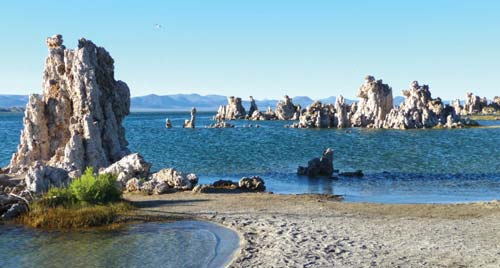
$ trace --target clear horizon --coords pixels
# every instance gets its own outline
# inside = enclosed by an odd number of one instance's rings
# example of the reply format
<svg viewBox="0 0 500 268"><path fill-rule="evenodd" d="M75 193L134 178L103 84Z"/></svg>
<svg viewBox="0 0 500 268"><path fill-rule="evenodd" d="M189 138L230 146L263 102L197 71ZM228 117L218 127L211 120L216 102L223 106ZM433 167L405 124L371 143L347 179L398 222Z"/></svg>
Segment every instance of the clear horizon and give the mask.
<svg viewBox="0 0 500 268"><path fill-rule="evenodd" d="M55 2L41 3L36 1L4 2L0 11L0 33L5 39L0 45L2 56L0 71L4 76L0 81L0 94L27 94L40 92L44 60L47 54L45 38L54 34L62 34L67 48L75 48L79 38L84 37L107 49L115 60L116 79L125 81L130 86L132 97L153 94L162 95L195 93L242 96L252 95L257 99L277 99L286 94L292 96L308 96L314 99L341 95L350 99L357 99L356 94L366 75L370 74L390 85L396 97L414 80L429 85L433 96L448 100L465 98L466 91L490 98L500 94L497 84L500 40L500 1L453 1L449 0L401 2L397 1L316 1L312 2L300 1L186 1L179 2L89 1L85 3L71 0L62 5Z"/></svg>

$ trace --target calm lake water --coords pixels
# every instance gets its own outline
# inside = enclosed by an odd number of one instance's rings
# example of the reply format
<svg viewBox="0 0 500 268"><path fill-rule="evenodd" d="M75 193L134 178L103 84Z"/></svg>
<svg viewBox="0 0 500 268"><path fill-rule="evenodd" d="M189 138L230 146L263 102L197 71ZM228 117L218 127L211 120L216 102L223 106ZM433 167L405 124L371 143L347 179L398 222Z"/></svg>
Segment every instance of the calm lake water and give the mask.
<svg viewBox="0 0 500 268"><path fill-rule="evenodd" d="M239 246L239 235L233 231L208 222L188 221L179 221L171 223L150 223L131 225L119 230L56 231L35 230L16 226L0 226L0 267L52 267L56 268L77 267L176 267L197 268L201 267L214 268L222 267L229 262Z"/></svg>
<svg viewBox="0 0 500 268"><path fill-rule="evenodd" d="M211 123L210 119L215 113L199 113L196 121L198 129L182 129L182 122L189 117L188 113L163 112L159 113L132 113L125 121L130 150L142 153L146 159L154 164L153 169L157 170L166 167L174 167L180 170L199 174L201 183L207 183L220 179L238 180L243 176L258 175L265 179L268 190L277 193L329 193L345 195L346 201L351 202L420 203L445 203L500 199L500 128L486 128L439 130L389 130L353 129L349 132L341 129L290 129L282 127L288 122L278 121L252 122L246 121L231 122L239 127L232 129L208 129L203 127ZM335 149L334 167L342 171L363 170L366 176L362 178L343 178L336 180L325 178L310 179L296 175L297 165L306 165L311 158L319 156L327 146ZM0 116L0 134L2 141L0 148L0 165L7 165L11 155L16 149L22 124L22 115L4 114ZM164 126L167 116L175 127L167 130ZM482 125L500 125L499 121L483 121ZM259 124L261 128L242 128L250 123Z"/></svg>

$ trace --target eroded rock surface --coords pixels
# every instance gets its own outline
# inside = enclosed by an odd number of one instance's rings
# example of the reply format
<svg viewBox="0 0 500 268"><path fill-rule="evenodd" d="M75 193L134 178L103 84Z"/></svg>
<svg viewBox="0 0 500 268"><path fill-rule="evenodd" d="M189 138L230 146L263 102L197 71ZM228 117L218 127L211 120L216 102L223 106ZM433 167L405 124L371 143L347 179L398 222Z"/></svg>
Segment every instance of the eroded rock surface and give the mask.
<svg viewBox="0 0 500 268"><path fill-rule="evenodd" d="M7 171L11 173L25 173L36 163L63 169L75 175L81 174L84 168L88 166L98 168L106 167L130 153L128 149L122 122L125 116L129 114L130 102L130 90L124 82L116 81L114 77L114 60L105 49L83 38L79 40L77 49L65 49L61 34L46 39L49 53L46 59L42 85L43 95L34 95L30 96L24 119L24 125L18 149L13 156Z"/></svg>
<svg viewBox="0 0 500 268"><path fill-rule="evenodd" d="M183 127L186 128L195 128L195 124L196 114L197 111L195 107L194 106L191 110L190 116L191 116L189 120L185 120Z"/></svg>
<svg viewBox="0 0 500 268"><path fill-rule="evenodd" d="M266 188L264 180L258 176L254 176L252 177L244 177L240 180L238 184L239 188L244 190L256 192L264 192Z"/></svg>
<svg viewBox="0 0 500 268"><path fill-rule="evenodd" d="M357 95L360 99L357 104L357 108L351 119L352 126L361 127L374 127L378 128L382 127L387 114L390 112L393 107L393 101L392 88L390 87L381 80L377 80L372 76L367 76L364 83L360 88Z"/></svg>
<svg viewBox="0 0 500 268"><path fill-rule="evenodd" d="M298 120L300 115L301 107L299 106L294 105L291 98L287 95L285 95L283 99L277 103L276 109L275 111L275 115L278 120Z"/></svg>
<svg viewBox="0 0 500 268"><path fill-rule="evenodd" d="M384 128L407 129L422 128L445 127L460 127L462 124L460 120L460 116L455 113L455 108L448 105L443 104L440 98L433 99L428 86L426 85L421 85L416 81L411 83L409 90L404 90L403 93L405 100L399 107L390 111L383 125Z"/></svg>
<svg viewBox="0 0 500 268"><path fill-rule="evenodd" d="M143 157L140 154L136 153L135 154L131 154L124 157L118 161L107 167L100 170L99 171L100 174L112 174L117 176L117 181L121 183L123 187L126 187L129 180L133 178L147 178L149 175L151 167L151 164L145 161Z"/></svg>
<svg viewBox="0 0 500 268"><path fill-rule="evenodd" d="M228 98L228 104L224 106L220 106L217 113L214 118L216 120L230 120L245 119L246 115L246 112L242 104L242 100L238 97L231 96L229 97Z"/></svg>
<svg viewBox="0 0 500 268"><path fill-rule="evenodd" d="M70 178L67 171L61 168L60 168L38 164L40 165L30 166L30 167L25 177L26 189L32 192L40 193L42 192L46 192L52 187L59 187L66 186L70 183Z"/></svg>
<svg viewBox="0 0 500 268"><path fill-rule="evenodd" d="M488 105L487 100L486 98L482 98L473 94L474 93L468 93L467 92L465 101L464 108L466 114L476 114L482 112L483 108L487 106Z"/></svg>
<svg viewBox="0 0 500 268"><path fill-rule="evenodd" d="M259 110L257 105L253 97L251 96L249 96L250 104L250 106L247 117L252 117L252 115L256 112L258 113Z"/></svg>
<svg viewBox="0 0 500 268"><path fill-rule="evenodd" d="M192 173L186 174L173 168L167 168L159 171L151 175L151 181L155 182L158 184L165 183L171 188L183 190L191 190L198 182L198 177Z"/></svg>

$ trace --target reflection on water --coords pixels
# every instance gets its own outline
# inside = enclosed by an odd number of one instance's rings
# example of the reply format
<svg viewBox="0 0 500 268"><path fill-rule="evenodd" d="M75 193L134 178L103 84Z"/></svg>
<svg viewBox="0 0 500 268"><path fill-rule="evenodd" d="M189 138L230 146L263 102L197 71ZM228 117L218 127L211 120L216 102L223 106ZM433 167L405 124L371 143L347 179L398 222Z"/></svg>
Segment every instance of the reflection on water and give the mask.
<svg viewBox="0 0 500 268"><path fill-rule="evenodd" d="M189 117L189 113L132 113L124 122L131 151L141 152L147 160L154 164L153 169L157 170L164 167L174 167L181 170L198 174L202 183L223 179L237 180L243 176L258 175L265 179L268 189L277 193L325 193L346 194L347 201L406 202L455 202L473 200L487 200L500 197L500 189L498 185L500 178L500 128L485 128L442 130L391 130L353 129L349 133L341 129L289 129L282 127L289 122L275 121L250 122L246 121L231 122L239 127L232 129L206 129L202 127L210 124L213 113L200 112L197 118L197 129L182 129L183 120ZM342 179L335 181L328 179L309 179L295 175L297 166L306 164L311 158L319 156L327 146L335 149L335 168L344 171L362 170L367 176L362 179ZM17 145L22 124L22 115L0 115L0 135L5 138L0 147L0 165L6 165ZM171 119L174 129L165 129L164 123L167 117ZM499 126L500 121L482 121L482 125ZM242 128L250 123L260 125L260 128Z"/></svg>
<svg viewBox="0 0 500 268"><path fill-rule="evenodd" d="M185 221L170 223L151 223L132 225L120 230L113 231L105 230L73 231L67 232L34 230L21 227L4 226L0 225L0 267L136 267L221 267L230 260L234 252L239 246L239 237L235 232L207 222Z"/></svg>

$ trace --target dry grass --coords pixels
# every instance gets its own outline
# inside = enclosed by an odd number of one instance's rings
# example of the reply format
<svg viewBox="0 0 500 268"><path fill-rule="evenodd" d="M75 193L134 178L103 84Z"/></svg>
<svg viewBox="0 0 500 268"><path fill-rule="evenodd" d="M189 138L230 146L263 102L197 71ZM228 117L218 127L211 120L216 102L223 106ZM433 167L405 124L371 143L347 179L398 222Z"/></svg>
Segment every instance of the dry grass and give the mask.
<svg viewBox="0 0 500 268"><path fill-rule="evenodd" d="M470 119L475 121L482 120L500 120L500 115L472 115L471 114Z"/></svg>
<svg viewBox="0 0 500 268"><path fill-rule="evenodd" d="M118 220L120 216L130 214L134 208L133 206L125 202L119 202L117 203L111 203L103 205L85 205L79 204L72 207L65 207L61 206L55 207L48 207L35 203L31 208L30 212L22 216L18 219L19 223L35 228L54 229L77 229L101 226L111 224Z"/></svg>

